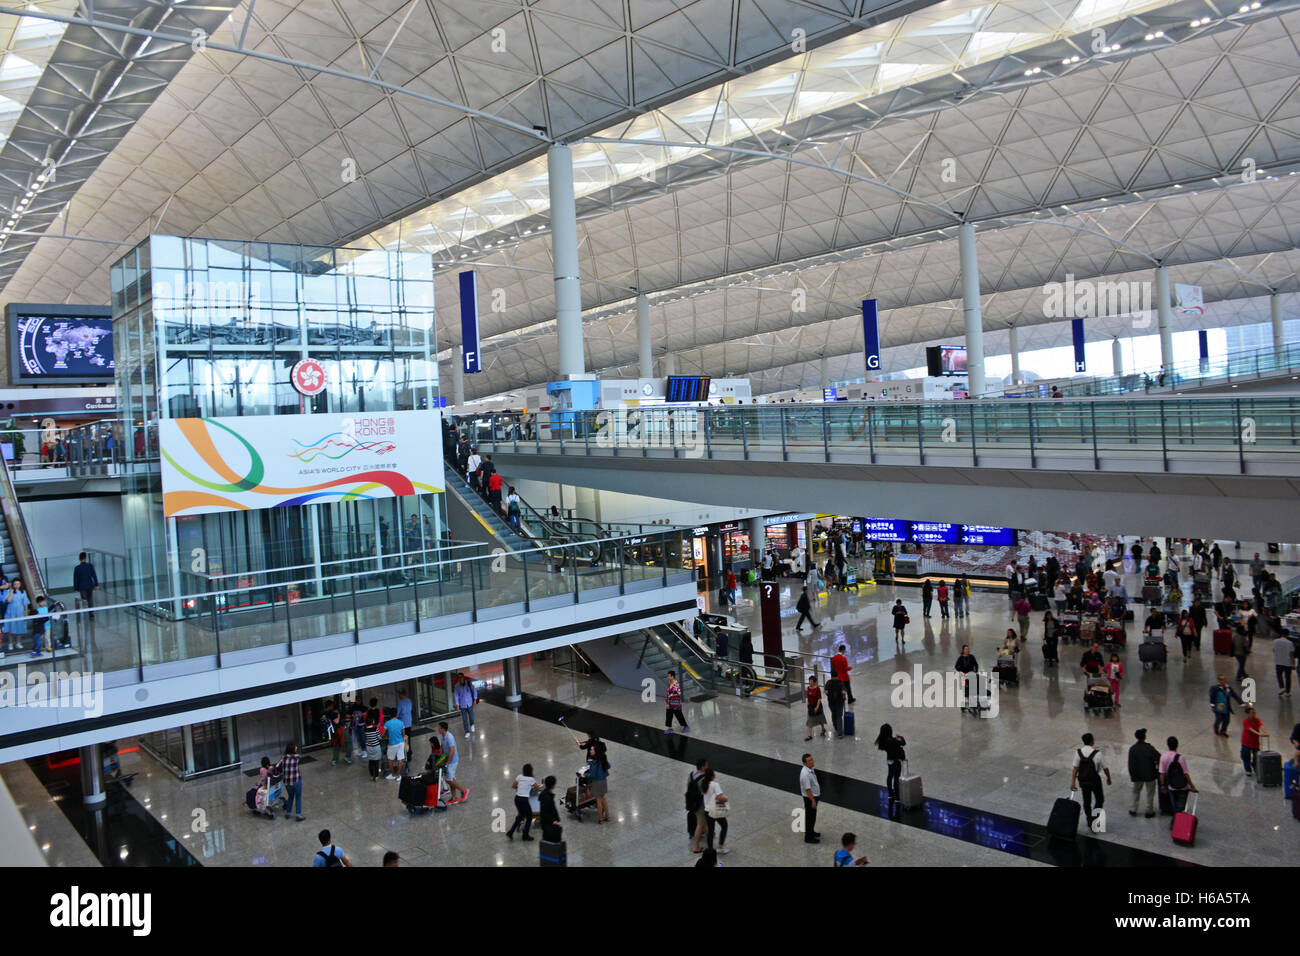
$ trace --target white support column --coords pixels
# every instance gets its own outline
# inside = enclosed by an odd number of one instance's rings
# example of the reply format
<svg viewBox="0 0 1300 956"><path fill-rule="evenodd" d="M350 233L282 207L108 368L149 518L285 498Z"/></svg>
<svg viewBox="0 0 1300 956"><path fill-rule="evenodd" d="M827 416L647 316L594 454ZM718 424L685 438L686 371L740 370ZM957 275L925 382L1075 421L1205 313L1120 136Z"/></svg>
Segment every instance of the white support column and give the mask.
<svg viewBox="0 0 1300 956"><path fill-rule="evenodd" d="M676 352L669 352L665 354L663 364L664 376L671 376L676 374Z"/></svg>
<svg viewBox="0 0 1300 956"><path fill-rule="evenodd" d="M556 144L548 148L547 159L558 349L557 366L559 379L586 372L584 355L572 154L568 145Z"/></svg>
<svg viewBox="0 0 1300 956"><path fill-rule="evenodd" d="M1165 372L1171 371L1174 363L1173 356L1172 326L1173 320L1172 304L1168 272L1164 266L1158 266L1155 272L1155 289L1162 368Z"/></svg>
<svg viewBox="0 0 1300 956"><path fill-rule="evenodd" d="M968 375L970 395L977 397L982 396L986 389L978 263L974 225L964 221L959 228L959 245L963 307L965 323Z"/></svg>
<svg viewBox="0 0 1300 956"><path fill-rule="evenodd" d="M1013 386L1020 384L1021 380L1020 353L1018 338L1018 328L1012 324L1008 330L1009 349L1011 362L1011 382Z"/></svg>
<svg viewBox="0 0 1300 956"><path fill-rule="evenodd" d="M1270 294L1270 307L1273 349L1276 355L1281 356L1284 345L1284 322L1281 304L1280 293L1275 291Z"/></svg>
<svg viewBox="0 0 1300 956"><path fill-rule="evenodd" d="M638 340L639 372L639 377L647 379L654 377L651 337L650 304L647 296L639 293L636 298L636 324Z"/></svg>
<svg viewBox="0 0 1300 956"><path fill-rule="evenodd" d="M821 389L824 391L829 388L828 361L826 357L822 356L820 360L820 377Z"/></svg>
<svg viewBox="0 0 1300 956"><path fill-rule="evenodd" d="M463 345L454 347L452 379L452 397L451 404L455 406L463 405L465 401L465 391L464 354Z"/></svg>
<svg viewBox="0 0 1300 956"><path fill-rule="evenodd" d="M750 554L751 568L757 571L761 568L765 547L765 524L763 516L749 519Z"/></svg>
<svg viewBox="0 0 1300 956"><path fill-rule="evenodd" d="M1117 337L1112 338L1112 353L1113 375L1117 377L1123 375L1123 354L1121 340Z"/></svg>

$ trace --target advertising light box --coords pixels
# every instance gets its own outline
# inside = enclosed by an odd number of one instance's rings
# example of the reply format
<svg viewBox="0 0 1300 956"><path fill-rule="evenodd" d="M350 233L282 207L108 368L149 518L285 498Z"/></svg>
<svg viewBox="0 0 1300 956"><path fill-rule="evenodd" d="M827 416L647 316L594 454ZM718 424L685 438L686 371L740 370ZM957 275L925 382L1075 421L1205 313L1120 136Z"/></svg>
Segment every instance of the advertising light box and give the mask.
<svg viewBox="0 0 1300 956"><path fill-rule="evenodd" d="M159 424L163 509L166 517L254 510L333 502L389 498L443 491L444 479L441 434L436 418L426 411L162 419Z"/></svg>

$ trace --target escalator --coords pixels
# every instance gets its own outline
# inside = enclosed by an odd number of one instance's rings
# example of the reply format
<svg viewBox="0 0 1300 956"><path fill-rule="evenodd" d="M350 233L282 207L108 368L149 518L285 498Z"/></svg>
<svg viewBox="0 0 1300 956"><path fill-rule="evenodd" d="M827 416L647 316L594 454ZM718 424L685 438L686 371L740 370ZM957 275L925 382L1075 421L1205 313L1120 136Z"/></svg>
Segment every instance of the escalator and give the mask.
<svg viewBox="0 0 1300 956"><path fill-rule="evenodd" d="M35 600L38 595L50 595L49 590L34 552L28 530L9 471L8 464L0 460L0 505L4 520L0 525L0 537L4 550L0 560L5 576L12 580L21 579L32 604L28 613L35 614ZM55 656L60 657L73 653L68 647L68 630L66 621L59 622L56 617L51 633L57 647ZM64 603L50 597L48 606L52 616L66 610Z"/></svg>

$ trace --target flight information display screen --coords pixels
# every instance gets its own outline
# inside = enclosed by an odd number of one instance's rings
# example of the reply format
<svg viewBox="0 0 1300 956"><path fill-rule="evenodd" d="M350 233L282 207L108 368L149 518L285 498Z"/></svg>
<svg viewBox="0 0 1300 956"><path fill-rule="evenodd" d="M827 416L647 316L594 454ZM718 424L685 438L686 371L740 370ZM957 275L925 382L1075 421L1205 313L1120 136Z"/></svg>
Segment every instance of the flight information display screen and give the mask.
<svg viewBox="0 0 1300 956"><path fill-rule="evenodd" d="M111 311L108 307L25 304L10 303L6 309L11 365L11 378L14 385L44 382L69 384L112 383L114 376L113 337Z"/></svg>
<svg viewBox="0 0 1300 956"><path fill-rule="evenodd" d="M708 399L711 376L669 376L667 380L666 401L670 403L703 402Z"/></svg>

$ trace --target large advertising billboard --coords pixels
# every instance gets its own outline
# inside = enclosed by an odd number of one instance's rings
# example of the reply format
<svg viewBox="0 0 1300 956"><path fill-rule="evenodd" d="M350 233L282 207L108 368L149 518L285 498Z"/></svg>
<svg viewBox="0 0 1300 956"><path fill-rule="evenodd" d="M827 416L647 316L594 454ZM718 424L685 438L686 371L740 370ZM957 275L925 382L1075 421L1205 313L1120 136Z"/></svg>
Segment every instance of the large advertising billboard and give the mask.
<svg viewBox="0 0 1300 956"><path fill-rule="evenodd" d="M164 515L172 517L402 496L444 491L444 479L440 420L428 411L163 419L159 424Z"/></svg>
<svg viewBox="0 0 1300 956"><path fill-rule="evenodd" d="M109 307L42 304L11 303L6 306L6 321L10 350L11 385L44 383L59 384L111 384L115 376L111 311Z"/></svg>

